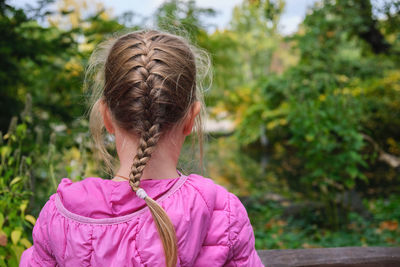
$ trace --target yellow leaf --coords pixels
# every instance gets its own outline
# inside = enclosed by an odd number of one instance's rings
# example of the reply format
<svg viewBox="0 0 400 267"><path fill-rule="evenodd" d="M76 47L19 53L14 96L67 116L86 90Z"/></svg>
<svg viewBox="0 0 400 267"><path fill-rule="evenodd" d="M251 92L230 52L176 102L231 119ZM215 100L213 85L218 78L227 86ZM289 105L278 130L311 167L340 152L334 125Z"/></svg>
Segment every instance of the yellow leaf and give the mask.
<svg viewBox="0 0 400 267"><path fill-rule="evenodd" d="M24 238L23 237L20 241L21 244L25 246L25 248L28 248L32 246L32 244L28 239Z"/></svg>
<svg viewBox="0 0 400 267"><path fill-rule="evenodd" d="M13 244L17 244L21 237L22 233L23 232L19 229L12 231L11 235L11 239Z"/></svg>
<svg viewBox="0 0 400 267"><path fill-rule="evenodd" d="M30 216L29 214L25 216L25 220L29 222L33 225L35 225L36 221L35 217L31 215Z"/></svg>
<svg viewBox="0 0 400 267"><path fill-rule="evenodd" d="M8 156L11 152L11 147L7 146L3 146L1 149L1 155L3 158ZM8 139L8 134L7 134L3 137L5 138L7 137Z"/></svg>
<svg viewBox="0 0 400 267"><path fill-rule="evenodd" d="M306 141L310 142L314 140L314 135L308 134L305 136Z"/></svg>
<svg viewBox="0 0 400 267"><path fill-rule="evenodd" d="M266 127L268 130L272 130L273 129L277 126L278 122L279 121L273 120L275 121L271 121L267 123Z"/></svg>
<svg viewBox="0 0 400 267"><path fill-rule="evenodd" d="M12 185L17 183L23 179L20 177L16 177L10 182L10 186L12 186Z"/></svg>
<svg viewBox="0 0 400 267"><path fill-rule="evenodd" d="M20 209L22 213L24 213L28 205L28 201L23 201L21 205L20 204Z"/></svg>

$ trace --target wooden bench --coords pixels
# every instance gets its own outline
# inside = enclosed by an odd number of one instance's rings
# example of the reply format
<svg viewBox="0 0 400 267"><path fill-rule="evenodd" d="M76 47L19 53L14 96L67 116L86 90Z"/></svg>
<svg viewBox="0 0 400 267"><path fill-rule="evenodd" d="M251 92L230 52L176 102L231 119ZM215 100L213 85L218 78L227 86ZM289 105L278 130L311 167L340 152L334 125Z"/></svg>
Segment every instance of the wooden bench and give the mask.
<svg viewBox="0 0 400 267"><path fill-rule="evenodd" d="M258 253L262 261L266 267L280 267L297 266L308 267L308 266L337 267L400 267L400 247L341 247L339 248L325 248L303 249L268 250L259 250Z"/></svg>

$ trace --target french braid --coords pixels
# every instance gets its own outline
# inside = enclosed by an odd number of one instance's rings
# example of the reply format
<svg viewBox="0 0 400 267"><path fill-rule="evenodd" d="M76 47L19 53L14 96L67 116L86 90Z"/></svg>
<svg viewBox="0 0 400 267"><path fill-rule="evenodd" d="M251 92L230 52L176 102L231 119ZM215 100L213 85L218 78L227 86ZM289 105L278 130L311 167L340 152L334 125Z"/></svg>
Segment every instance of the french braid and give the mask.
<svg viewBox="0 0 400 267"><path fill-rule="evenodd" d="M141 48L143 52L140 56L141 66L137 67L141 75L143 80L139 85L145 93L143 99L144 116L143 121L144 128L140 137L138 149L131 168L130 179L130 184L133 190L137 191L139 187L142 174L145 167L155 149L161 134L160 129L160 125L157 119L151 111L151 110L155 108L158 88L150 86L154 84L155 74L151 72L155 64L152 55L155 55L151 51L151 47L148 40L144 39L142 45L138 45L137 48Z"/></svg>
<svg viewBox="0 0 400 267"><path fill-rule="evenodd" d="M191 104L196 100L196 68L194 56L188 44L179 37L155 31L141 31L122 36L115 42L108 55L104 70L105 74L105 84L103 97L116 121L122 128L134 132L139 138L138 148L134 157L129 178L129 183L133 191L139 193L142 174L153 153L162 134L184 117ZM150 210L162 242L168 267L176 266L177 260L177 241L174 226L166 213L158 203L146 195L144 198Z"/></svg>

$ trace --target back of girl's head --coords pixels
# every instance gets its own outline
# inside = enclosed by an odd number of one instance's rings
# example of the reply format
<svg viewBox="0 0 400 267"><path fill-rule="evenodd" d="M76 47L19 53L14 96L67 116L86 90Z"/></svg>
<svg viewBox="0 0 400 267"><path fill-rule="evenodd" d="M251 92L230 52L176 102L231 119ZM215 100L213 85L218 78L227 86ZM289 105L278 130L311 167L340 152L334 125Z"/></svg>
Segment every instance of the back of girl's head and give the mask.
<svg viewBox="0 0 400 267"><path fill-rule="evenodd" d="M155 31L144 31L127 34L121 37L113 44L105 65L105 77L104 98L115 120L121 128L131 131L142 138L138 155L133 163L132 170L135 180L140 179L143 168L149 159L151 154L155 148L160 135L178 122L183 117L190 106L196 99L196 70L195 57L185 41L175 36Z"/></svg>
<svg viewBox="0 0 400 267"><path fill-rule="evenodd" d="M113 119L120 127L145 139L148 145L148 150L153 151L159 138L178 122L185 117L193 101L202 101L201 85L203 80L210 74L209 69L210 63L207 53L190 44L185 38L175 35L154 30L143 30L123 35L100 44L91 57L87 73L87 83L92 90L91 100L90 125L95 144L105 162L108 169L112 171L114 167L113 160L104 145L104 126L99 110L100 101L104 101L110 110ZM202 116L198 116L195 123L200 147L200 154L202 154ZM142 169L135 163L133 169L137 168Z"/></svg>
<svg viewBox="0 0 400 267"><path fill-rule="evenodd" d="M116 120L122 128L133 131L139 135L148 131L153 126L157 126L158 130L162 131L178 122L184 115L191 103L196 100L196 67L194 55L187 44L181 39L175 36L154 31L145 31L124 35L115 42L108 56L105 68L105 80L104 97Z"/></svg>
<svg viewBox="0 0 400 267"><path fill-rule="evenodd" d="M108 166L112 166L111 157L104 145L103 131L104 127L99 109L100 101L104 102L111 112L112 118L119 127L133 134L139 138L139 146L133 161L129 182L134 192L139 189L141 176L161 136L184 118L194 101L202 100L199 88L198 77L204 77L204 70L199 64L205 64L207 71L209 66L207 54L194 48L183 38L174 35L153 30L147 30L129 33L103 44L93 53L88 71L89 76L94 74L91 84L94 89L92 96L92 106L90 116L90 127L96 145ZM163 209L150 197L146 197L145 200L151 211L163 244L168 266L176 265L176 239L174 230L171 222ZM197 129L201 136L201 118L197 118Z"/></svg>

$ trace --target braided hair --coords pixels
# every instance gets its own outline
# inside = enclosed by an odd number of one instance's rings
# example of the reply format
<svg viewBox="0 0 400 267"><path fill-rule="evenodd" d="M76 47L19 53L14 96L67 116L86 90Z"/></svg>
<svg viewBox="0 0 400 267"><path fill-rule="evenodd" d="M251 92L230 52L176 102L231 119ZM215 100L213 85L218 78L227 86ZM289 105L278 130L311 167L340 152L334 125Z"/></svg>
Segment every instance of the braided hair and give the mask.
<svg viewBox="0 0 400 267"><path fill-rule="evenodd" d="M122 128L136 135L139 139L139 144L131 168L129 183L133 191L139 193L140 189L140 182L143 172L153 153L161 136L184 117L194 101L200 97L196 94L196 58L189 44L181 37L153 30L130 33L122 36L116 40L108 51L103 69L104 77L102 81L104 84L101 98L107 105L115 122ZM177 241L174 227L167 214L159 204L148 196L143 197L151 212L163 245L167 266L176 266L177 260ZM91 121L95 114L97 109L93 108L91 114ZM98 126L94 122L91 131ZM99 135L94 134L95 142Z"/></svg>

